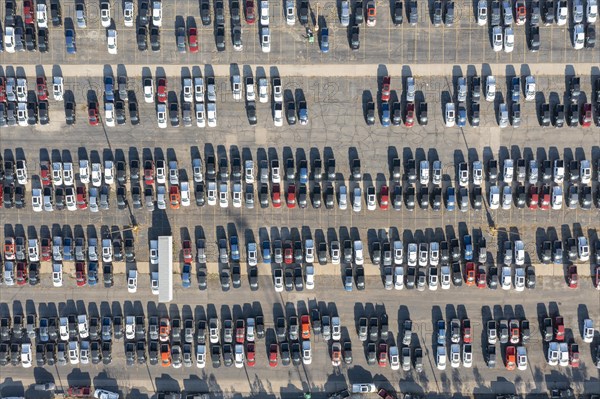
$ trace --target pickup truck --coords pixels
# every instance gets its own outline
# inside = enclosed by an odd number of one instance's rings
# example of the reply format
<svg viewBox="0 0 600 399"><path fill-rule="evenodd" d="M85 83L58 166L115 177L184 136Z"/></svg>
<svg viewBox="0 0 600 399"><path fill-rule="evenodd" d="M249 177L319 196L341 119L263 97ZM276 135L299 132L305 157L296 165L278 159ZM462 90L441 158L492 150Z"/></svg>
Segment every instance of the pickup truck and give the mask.
<svg viewBox="0 0 600 399"><path fill-rule="evenodd" d="M554 319L554 330L555 340L558 341L564 341L565 337L565 333L564 320L562 316L556 316Z"/></svg>
<svg viewBox="0 0 600 399"><path fill-rule="evenodd" d="M411 344L412 336L412 321L410 320L405 320L403 324L403 329L404 333L403 338L403 345L407 345L407 346Z"/></svg>
<svg viewBox="0 0 600 399"><path fill-rule="evenodd" d="M549 317L547 317L543 319L543 328L542 330L545 343L546 342L548 342L552 340L554 332L552 319Z"/></svg>
<svg viewBox="0 0 600 399"><path fill-rule="evenodd" d="M101 389L96 389L94 393L94 398L101 399L119 399L119 395L120 394Z"/></svg>
<svg viewBox="0 0 600 399"><path fill-rule="evenodd" d="M473 254L472 237L469 235L465 235L464 238L464 256L465 260L470 261L473 259Z"/></svg>
<svg viewBox="0 0 600 399"><path fill-rule="evenodd" d="M507 370L514 370L516 366L516 347L514 346L507 346L506 349L506 366Z"/></svg>
<svg viewBox="0 0 600 399"><path fill-rule="evenodd" d="M302 315L301 318L301 331L302 339L310 339L310 319L309 315Z"/></svg>

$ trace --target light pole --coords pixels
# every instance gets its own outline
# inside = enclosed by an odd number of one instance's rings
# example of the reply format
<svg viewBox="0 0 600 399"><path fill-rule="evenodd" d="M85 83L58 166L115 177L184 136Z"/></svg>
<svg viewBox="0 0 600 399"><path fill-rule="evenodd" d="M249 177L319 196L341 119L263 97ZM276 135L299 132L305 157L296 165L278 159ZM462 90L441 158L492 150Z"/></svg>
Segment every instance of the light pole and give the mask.
<svg viewBox="0 0 600 399"><path fill-rule="evenodd" d="M318 32L319 28L319 4L317 1L316 6L316 19L315 28L315 32Z"/></svg>

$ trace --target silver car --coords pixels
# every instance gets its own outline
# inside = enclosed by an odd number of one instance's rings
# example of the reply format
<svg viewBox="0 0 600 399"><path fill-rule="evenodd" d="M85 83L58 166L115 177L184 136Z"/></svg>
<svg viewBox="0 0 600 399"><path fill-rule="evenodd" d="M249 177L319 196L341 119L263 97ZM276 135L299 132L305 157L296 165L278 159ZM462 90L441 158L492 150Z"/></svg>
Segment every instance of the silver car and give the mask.
<svg viewBox="0 0 600 399"><path fill-rule="evenodd" d="M353 211L358 212L362 211L361 210L361 203L362 205L361 196L361 191L360 187L356 187L354 190L353 207Z"/></svg>
<svg viewBox="0 0 600 399"><path fill-rule="evenodd" d="M506 128L508 125L509 120L508 115L507 104L505 103L501 103L499 107L499 114L498 112L499 119L499 127L502 128Z"/></svg>
<svg viewBox="0 0 600 399"><path fill-rule="evenodd" d="M350 5L348 0L343 0L341 3L341 8L340 21L342 26L345 27L349 26L350 18Z"/></svg>

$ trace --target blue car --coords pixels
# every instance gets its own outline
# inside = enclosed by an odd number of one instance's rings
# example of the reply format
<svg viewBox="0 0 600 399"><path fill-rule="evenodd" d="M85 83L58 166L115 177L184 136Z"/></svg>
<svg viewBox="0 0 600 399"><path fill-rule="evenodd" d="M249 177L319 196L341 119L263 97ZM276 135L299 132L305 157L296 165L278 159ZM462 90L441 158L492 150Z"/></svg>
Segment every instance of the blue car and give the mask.
<svg viewBox="0 0 600 399"><path fill-rule="evenodd" d="M454 211L455 209L456 200L455 189L454 187L448 187L447 195L447 199L446 206L448 211Z"/></svg>
<svg viewBox="0 0 600 399"><path fill-rule="evenodd" d="M271 262L271 256L270 252L271 252L270 246L270 242L266 240L267 241L263 241L262 246L262 250L263 262L266 264L270 264Z"/></svg>
<svg viewBox="0 0 600 399"><path fill-rule="evenodd" d="M471 261L473 258L473 252L472 237L469 235L465 235L464 238L464 257L466 261Z"/></svg>
<svg viewBox="0 0 600 399"><path fill-rule="evenodd" d="M322 53L328 53L329 49L329 32L328 28L325 27L321 29L321 41L320 45Z"/></svg>
<svg viewBox="0 0 600 399"><path fill-rule="evenodd" d="M66 49L68 54L76 54L76 48L75 33L73 29L66 29L65 32Z"/></svg>
<svg viewBox="0 0 600 399"><path fill-rule="evenodd" d="M240 254L238 240L237 236L233 236L231 237L230 238L230 243L231 257L232 261L235 261L239 262L240 258Z"/></svg>
<svg viewBox="0 0 600 399"><path fill-rule="evenodd" d="M467 115L465 106L462 103L458 105L457 120L456 122L458 127L465 127L467 122Z"/></svg>
<svg viewBox="0 0 600 399"><path fill-rule="evenodd" d="M88 285L90 286L94 286L97 284L98 276L98 267L97 262L89 262L88 267Z"/></svg>
<svg viewBox="0 0 600 399"><path fill-rule="evenodd" d="M182 270L182 284L183 288L189 288L191 285L191 264L187 263L185 263Z"/></svg>
<svg viewBox="0 0 600 399"><path fill-rule="evenodd" d="M387 127L389 127L391 123L390 116L390 106L389 102L385 101L381 103L381 111L382 113L381 118L381 122L382 126Z"/></svg>
<svg viewBox="0 0 600 399"><path fill-rule="evenodd" d="M68 261L72 261L73 259L72 239L69 237L65 237L63 241L63 260Z"/></svg>

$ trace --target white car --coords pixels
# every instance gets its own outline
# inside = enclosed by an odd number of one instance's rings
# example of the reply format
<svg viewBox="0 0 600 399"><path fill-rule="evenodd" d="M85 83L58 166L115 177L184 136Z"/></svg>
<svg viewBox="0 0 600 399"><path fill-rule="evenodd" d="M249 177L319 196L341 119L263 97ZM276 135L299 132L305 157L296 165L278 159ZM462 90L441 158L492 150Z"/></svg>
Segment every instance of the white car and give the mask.
<svg viewBox="0 0 600 399"><path fill-rule="evenodd" d="M43 201L42 190L38 188L34 188L33 190L32 188L32 207L34 212L41 212L43 209L43 204L42 206Z"/></svg>
<svg viewBox="0 0 600 399"><path fill-rule="evenodd" d="M310 290L314 289L315 285L315 270L313 265L306 265L305 270L306 289Z"/></svg>
<svg viewBox="0 0 600 399"><path fill-rule="evenodd" d="M127 291L131 294L133 294L137 292L137 270L133 269L131 271L130 269L127 279Z"/></svg>
<svg viewBox="0 0 600 399"><path fill-rule="evenodd" d="M472 165L473 183L474 185L481 186L483 182L483 167L482 162L478 161L474 161Z"/></svg>
<svg viewBox="0 0 600 399"><path fill-rule="evenodd" d="M19 102L27 102L27 95L28 91L27 86L27 80L24 78L18 78L17 81L16 89L17 99Z"/></svg>
<svg viewBox="0 0 600 399"><path fill-rule="evenodd" d="M506 53L510 53L514 50L515 38L514 32L513 28L509 27L507 27L506 29L505 27L504 38L504 50Z"/></svg>
<svg viewBox="0 0 600 399"><path fill-rule="evenodd" d="M491 75L486 77L486 101L491 102L495 101L496 93L496 80L494 76Z"/></svg>
<svg viewBox="0 0 600 399"><path fill-rule="evenodd" d="M313 263L314 261L314 241L311 239L307 239L304 246L305 252L305 259L306 263Z"/></svg>
<svg viewBox="0 0 600 399"><path fill-rule="evenodd" d="M510 290L512 286L512 272L510 266L504 266L502 267L501 276L501 286L503 290Z"/></svg>
<svg viewBox="0 0 600 399"><path fill-rule="evenodd" d="M154 101L154 91L153 80L150 78L145 78L143 83L144 99L146 103L153 103Z"/></svg>
<svg viewBox="0 0 600 399"><path fill-rule="evenodd" d="M302 361L304 365L310 365L312 362L312 358L311 341L309 340L303 340L302 343Z"/></svg>
<svg viewBox="0 0 600 399"><path fill-rule="evenodd" d="M442 162L438 160L435 160L432 164L432 181L434 185L439 186L442 184Z"/></svg>
<svg viewBox="0 0 600 399"><path fill-rule="evenodd" d="M270 53L271 49L271 39L269 27L263 27L261 30L261 49L263 53Z"/></svg>
<svg viewBox="0 0 600 399"><path fill-rule="evenodd" d="M89 161L87 160L80 160L79 163L79 178L82 184L88 184L90 183L89 166Z"/></svg>
<svg viewBox="0 0 600 399"><path fill-rule="evenodd" d="M65 190L65 201L67 209L67 210L71 211L75 211L77 210L76 199L76 195L75 191L73 187L67 187Z"/></svg>
<svg viewBox="0 0 600 399"><path fill-rule="evenodd" d="M451 271L449 266L442 266L441 269L441 288L444 290L450 289L451 283Z"/></svg>
<svg viewBox="0 0 600 399"><path fill-rule="evenodd" d="M220 184L219 185L219 204L221 208L227 208L229 204L228 199L228 190L227 183L222 183Z"/></svg>
<svg viewBox="0 0 600 399"><path fill-rule="evenodd" d="M102 168L100 163L92 163L91 168L91 181L93 186L96 187L100 187L102 183L102 172L101 168Z"/></svg>
<svg viewBox="0 0 600 399"><path fill-rule="evenodd" d="M274 105L274 125L277 127L282 127L283 125L283 104L277 101Z"/></svg>
<svg viewBox="0 0 600 399"><path fill-rule="evenodd" d="M194 91L195 101L198 102L204 102L205 91L204 90L204 81L202 77L198 77L194 78Z"/></svg>
<svg viewBox="0 0 600 399"><path fill-rule="evenodd" d="M498 186L494 185L495 186L491 186L490 191L489 201L490 209L494 210L499 209L500 205L500 191Z"/></svg>
<svg viewBox="0 0 600 399"><path fill-rule="evenodd" d="M446 368L446 358L447 358L445 346L441 345L438 345L436 353L436 364L438 369L441 370L445 370Z"/></svg>
<svg viewBox="0 0 600 399"><path fill-rule="evenodd" d="M189 78L184 78L182 83L183 97L184 101L187 102L192 102L194 93L193 94L192 80Z"/></svg>
<svg viewBox="0 0 600 399"><path fill-rule="evenodd" d="M587 0L586 15L588 25L589 24L593 24L596 22L598 13L598 9L597 0Z"/></svg>
<svg viewBox="0 0 600 399"><path fill-rule="evenodd" d="M431 266L437 266L439 263L439 243L437 242L431 242L429 248L429 262Z"/></svg>
<svg viewBox="0 0 600 399"><path fill-rule="evenodd" d="M63 77L56 76L54 77L53 78L53 96L55 101L61 101L63 100L64 90L64 85L63 87L64 82Z"/></svg>
<svg viewBox="0 0 600 399"><path fill-rule="evenodd" d="M85 314L81 314L83 315L78 315L77 320L77 327L80 338L84 339L89 337L89 333L87 317Z"/></svg>
<svg viewBox="0 0 600 399"><path fill-rule="evenodd" d="M590 319L585 319L583 323L583 342L588 343L592 343L594 338L595 332L594 326L593 325L593 321Z"/></svg>
<svg viewBox="0 0 600 399"><path fill-rule="evenodd" d="M429 279L428 283L429 289L430 290L434 291L438 289L439 282L438 275L438 271L437 267L433 266L429 266Z"/></svg>
<svg viewBox="0 0 600 399"><path fill-rule="evenodd" d="M565 342L561 342L559 345L559 364L561 367L565 367L569 365L569 355L568 344Z"/></svg>
<svg viewBox="0 0 600 399"><path fill-rule="evenodd" d="M118 35L116 29L108 29L107 32L107 46L109 54L116 54L118 53L117 40Z"/></svg>
<svg viewBox="0 0 600 399"><path fill-rule="evenodd" d="M550 341L548 348L548 353L547 357L548 363L550 366L554 366L558 365L559 361L559 343L554 341Z"/></svg>
<svg viewBox="0 0 600 399"><path fill-rule="evenodd" d="M268 82L266 78L261 78L258 80L259 96L259 101L260 103L264 103L268 102Z"/></svg>
<svg viewBox="0 0 600 399"><path fill-rule="evenodd" d="M202 344L200 344L196 346L196 364L197 368L205 368L206 364L206 345Z"/></svg>
<svg viewBox="0 0 600 399"><path fill-rule="evenodd" d="M102 257L103 261L107 263L112 262L112 251L111 240L109 239L102 239Z"/></svg>
<svg viewBox="0 0 600 399"><path fill-rule="evenodd" d="M478 13L477 22L479 26L483 26L487 25L488 13L487 1L485 0L479 0L478 3Z"/></svg>
<svg viewBox="0 0 600 399"><path fill-rule="evenodd" d="M560 6L560 2L559 1L559 5L556 9L556 18L557 24L558 26L562 26L566 25L568 17L568 9L566 5L567 4L565 1L565 6L563 7Z"/></svg>
<svg viewBox="0 0 600 399"><path fill-rule="evenodd" d="M21 363L23 368L28 368L32 367L32 353L31 344L29 343L23 343L21 346Z"/></svg>
<svg viewBox="0 0 600 399"><path fill-rule="evenodd" d="M246 100L249 101L255 101L256 97L256 95L254 85L254 81L252 77L247 77L246 79L246 83L245 87L246 91Z"/></svg>
<svg viewBox="0 0 600 399"><path fill-rule="evenodd" d="M244 366L244 345L242 344L236 344L234 348L234 357L235 367L238 368L243 368Z"/></svg>
<svg viewBox="0 0 600 399"><path fill-rule="evenodd" d="M584 159L580 161L580 175L581 183L586 185L590 183L591 182L592 174L591 164L589 160Z"/></svg>
<svg viewBox="0 0 600 399"><path fill-rule="evenodd" d="M197 126L203 129L206 125L206 118L205 107L204 103L196 103L195 108Z"/></svg>
<svg viewBox="0 0 600 399"><path fill-rule="evenodd" d="M514 279L515 291L520 292L524 291L525 287L525 269L522 267L516 267L515 270L515 275Z"/></svg>
<svg viewBox="0 0 600 399"><path fill-rule="evenodd" d="M150 240L150 263L153 264L158 264L158 241L156 240Z"/></svg>
<svg viewBox="0 0 600 399"><path fill-rule="evenodd" d="M339 341L341 338L341 324L340 317L336 316L335 317L331 317L331 337L333 341Z"/></svg>
<svg viewBox="0 0 600 399"><path fill-rule="evenodd" d="M217 187L216 182L209 181L207 187L207 203L212 206L216 205L217 191Z"/></svg>
<svg viewBox="0 0 600 399"><path fill-rule="evenodd" d="M157 27L161 27L162 25L162 2L160 1L155 0L152 4L152 24Z"/></svg>
<svg viewBox="0 0 600 399"><path fill-rule="evenodd" d="M21 102L20 101L17 105L17 121L19 126L24 127L28 126L27 118L27 103Z"/></svg>
<svg viewBox="0 0 600 399"><path fill-rule="evenodd" d="M125 333L126 339L130 340L135 338L135 317L133 316L126 316L125 319Z"/></svg>
<svg viewBox="0 0 600 399"><path fill-rule="evenodd" d="M394 269L394 289L397 290L402 290L404 287L404 268L401 266L395 266Z"/></svg>
<svg viewBox="0 0 600 399"><path fill-rule="evenodd" d="M124 3L124 7L123 11L124 15L124 25L127 27L133 27L134 23L134 6L133 1L125 1Z"/></svg>
<svg viewBox="0 0 600 399"><path fill-rule="evenodd" d="M158 127L161 128L165 128L167 127L166 114L166 106L164 103L161 103L157 104L157 117Z"/></svg>
<svg viewBox="0 0 600 399"><path fill-rule="evenodd" d="M101 22L102 26L106 28L110 27L111 23L111 16L110 1L106 0L102 0L100 6L100 10Z"/></svg>
<svg viewBox="0 0 600 399"><path fill-rule="evenodd" d="M534 76L530 75L526 77L525 92L525 100L528 101L532 101L535 99L536 91L536 81Z"/></svg>
<svg viewBox="0 0 600 399"><path fill-rule="evenodd" d="M242 204L242 187L240 183L235 183L233 184L232 195L232 201L233 207L237 208L241 208Z"/></svg>
<svg viewBox="0 0 600 399"><path fill-rule="evenodd" d="M152 272L151 275L151 290L153 295L159 295L160 292L159 287L159 276L158 272Z"/></svg>
<svg viewBox="0 0 600 399"><path fill-rule="evenodd" d="M398 347L394 345L389 347L389 356L390 368L393 370L399 370L400 366L400 360L399 351Z"/></svg>
<svg viewBox="0 0 600 399"><path fill-rule="evenodd" d="M268 0L261 0L260 5L260 22L263 27L265 27L269 25L269 4Z"/></svg>
<svg viewBox="0 0 600 399"><path fill-rule="evenodd" d="M430 176L430 166L428 161L426 160L422 160L424 161L420 161L419 167L420 179L420 183L421 185L425 185L429 184Z"/></svg>
<svg viewBox="0 0 600 399"><path fill-rule="evenodd" d="M77 341L69 341L68 345L69 361L71 365L76 365L80 363L79 356L80 351L79 348L79 342Z"/></svg>
<svg viewBox="0 0 600 399"><path fill-rule="evenodd" d="M105 122L106 126L113 127L115 126L114 108L114 104L111 102L107 102L104 104L105 110Z"/></svg>
<svg viewBox="0 0 600 399"><path fill-rule="evenodd" d="M286 3L285 10L286 24L290 26L296 25L295 24L295 4L294 0L286 0L285 5Z"/></svg>
<svg viewBox="0 0 600 399"><path fill-rule="evenodd" d="M181 182L180 189L181 206L190 206L191 201L190 200L190 194L189 183L187 182Z"/></svg>
<svg viewBox="0 0 600 399"><path fill-rule="evenodd" d="M527 351L525 346L522 345L517 347L516 355L517 365L518 370L519 370L523 371L527 369L528 358L527 355Z"/></svg>
<svg viewBox="0 0 600 399"><path fill-rule="evenodd" d="M59 320L59 332L60 340L64 341L68 341L69 339L69 321L67 317L60 317Z"/></svg>
<svg viewBox="0 0 600 399"><path fill-rule="evenodd" d="M52 165L52 182L54 186L59 186L63 184L63 177L62 164L59 162L53 162Z"/></svg>
<svg viewBox="0 0 600 399"><path fill-rule="evenodd" d="M561 187L559 186L553 186L551 202L551 206L553 210L558 210L562 209L563 199L563 192Z"/></svg>
<svg viewBox="0 0 600 399"><path fill-rule="evenodd" d="M104 180L105 184L110 185L114 184L114 166L113 161L107 159L104 163Z"/></svg>
<svg viewBox="0 0 600 399"><path fill-rule="evenodd" d="M5 48L8 54L9 53L14 53L15 51L15 39L14 28L8 25L5 29L4 40Z"/></svg>
<svg viewBox="0 0 600 399"><path fill-rule="evenodd" d="M362 208L362 196L360 187L356 187L354 188L353 197L353 211L356 212L360 212Z"/></svg>
<svg viewBox="0 0 600 399"><path fill-rule="evenodd" d="M397 240L393 242L394 265L402 265L403 261L403 244L401 240Z"/></svg>
<svg viewBox="0 0 600 399"><path fill-rule="evenodd" d="M494 26L493 29L492 35L493 47L493 51L498 52L502 50L503 44L503 36L502 27L498 26Z"/></svg>
<svg viewBox="0 0 600 399"><path fill-rule="evenodd" d="M513 183L514 173L514 161L511 159L506 159L503 164L503 179L504 183L509 184Z"/></svg>
<svg viewBox="0 0 600 399"><path fill-rule="evenodd" d="M23 185L27 184L28 180L28 175L26 161L24 160L18 160L16 164L16 174L17 180L19 184Z"/></svg>
<svg viewBox="0 0 600 399"><path fill-rule="evenodd" d="M375 187L371 186L367 188L367 201L366 199L367 205L367 210L372 211L376 210L376 200Z"/></svg>
<svg viewBox="0 0 600 399"><path fill-rule="evenodd" d="M461 358L460 348L460 344L456 343L455 343L451 345L450 351L451 355L450 354L451 360L451 367L453 368L457 368L460 366Z"/></svg>
<svg viewBox="0 0 600 399"><path fill-rule="evenodd" d="M251 160L246 160L245 163L245 171L244 175L246 184L253 184L254 182L254 162Z"/></svg>
<svg viewBox="0 0 600 399"><path fill-rule="evenodd" d="M578 236L578 257L579 261L585 262L589 260L590 253L589 249L589 245L587 240L584 236L580 236L579 238Z"/></svg>
<svg viewBox="0 0 600 399"><path fill-rule="evenodd" d="M514 254L515 264L519 266L520 266L524 265L525 259L525 249L524 242L521 240L516 240L514 246Z"/></svg>
<svg viewBox="0 0 600 399"><path fill-rule="evenodd" d="M355 240L353 244L354 252L354 258L355 264L360 266L364 264L363 246L361 241L359 240Z"/></svg>
<svg viewBox="0 0 600 399"><path fill-rule="evenodd" d="M583 24L576 24L573 29L573 46L575 50L578 50L583 49L584 45L585 37L585 30Z"/></svg>
<svg viewBox="0 0 600 399"><path fill-rule="evenodd" d="M408 266L415 266L417 265L418 255L418 247L416 243L410 243L408 244L407 257L407 262Z"/></svg>
<svg viewBox="0 0 600 399"><path fill-rule="evenodd" d="M217 125L217 117L216 104L213 102L208 102L207 105L207 122L209 127L216 127Z"/></svg>
<svg viewBox="0 0 600 399"><path fill-rule="evenodd" d="M450 102L446 103L445 110L445 117L446 127L453 127L455 124L455 107L454 103Z"/></svg>
<svg viewBox="0 0 600 399"><path fill-rule="evenodd" d="M63 283L63 270L62 263L56 263L58 262L54 263L53 264L53 286L56 287L62 287Z"/></svg>
<svg viewBox="0 0 600 399"><path fill-rule="evenodd" d="M75 182L74 177L73 164L70 162L64 162L62 168L63 181L65 186L73 186Z"/></svg>
<svg viewBox="0 0 600 399"><path fill-rule="evenodd" d="M169 161L168 165L169 173L169 184L172 185L179 185L179 170L177 161Z"/></svg>
<svg viewBox="0 0 600 399"><path fill-rule="evenodd" d="M428 255L429 253L428 248L428 244L426 243L422 243L419 245L419 249L418 262L419 266L423 267L427 266L428 262Z"/></svg>
<svg viewBox="0 0 600 399"><path fill-rule="evenodd" d="M36 13L36 21L39 29L40 28L48 28L47 21L48 23L47 12L47 7L45 3L41 2L37 4Z"/></svg>

